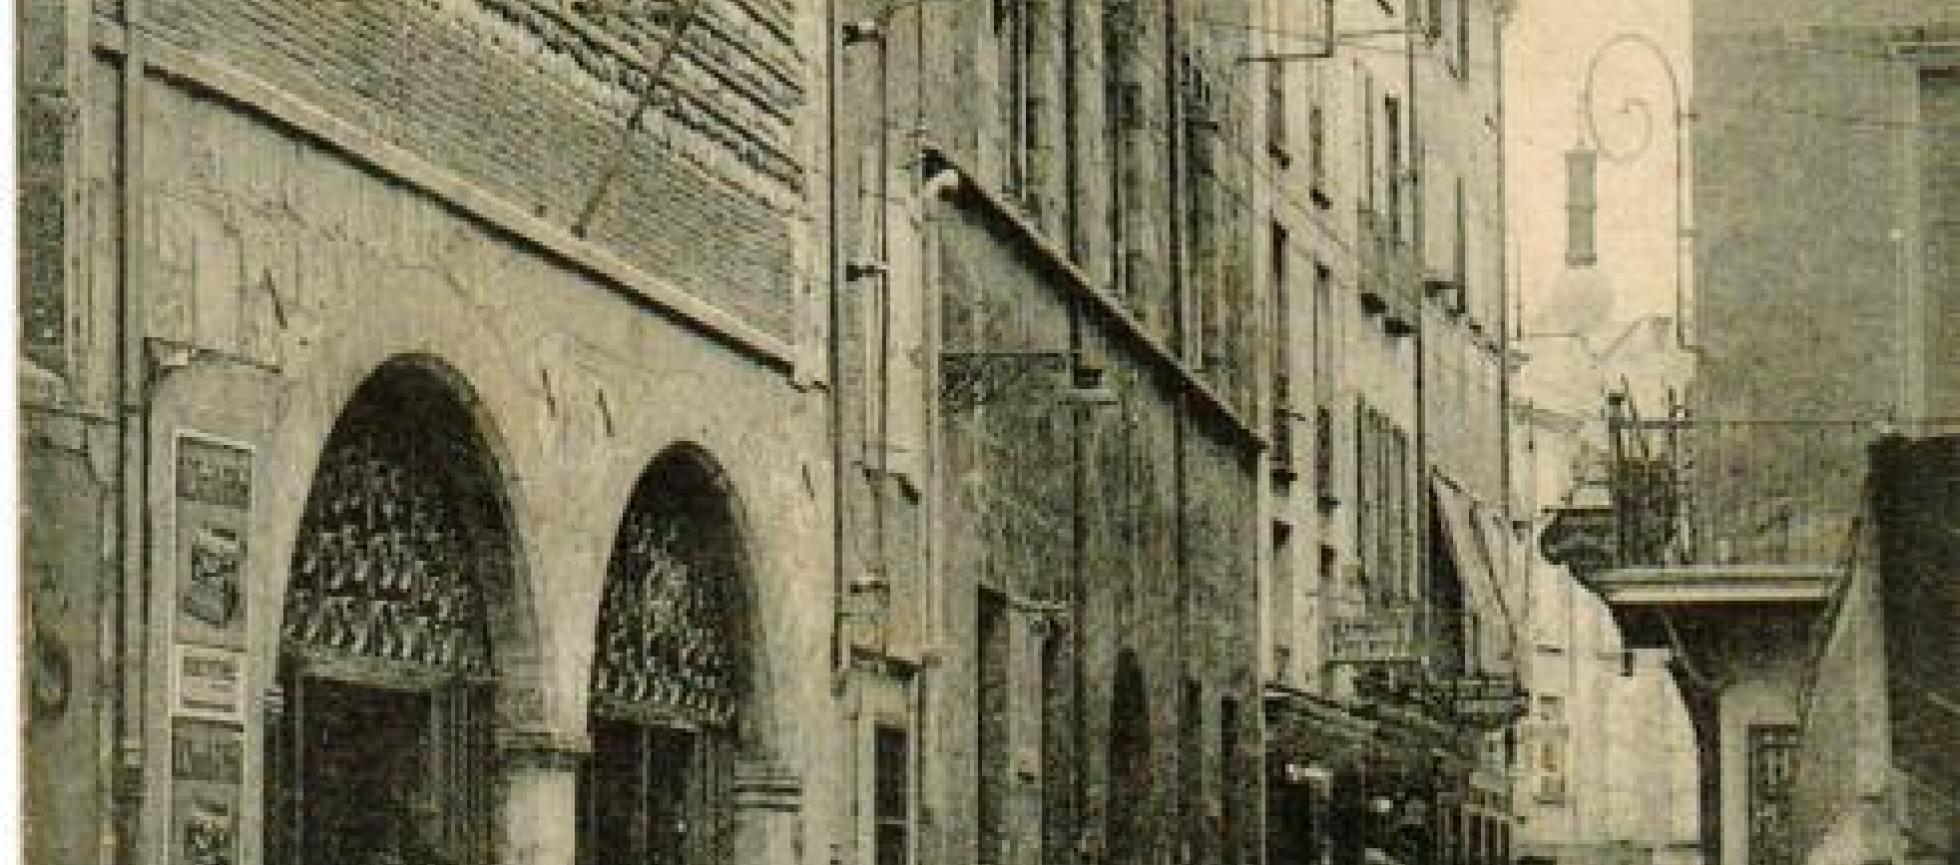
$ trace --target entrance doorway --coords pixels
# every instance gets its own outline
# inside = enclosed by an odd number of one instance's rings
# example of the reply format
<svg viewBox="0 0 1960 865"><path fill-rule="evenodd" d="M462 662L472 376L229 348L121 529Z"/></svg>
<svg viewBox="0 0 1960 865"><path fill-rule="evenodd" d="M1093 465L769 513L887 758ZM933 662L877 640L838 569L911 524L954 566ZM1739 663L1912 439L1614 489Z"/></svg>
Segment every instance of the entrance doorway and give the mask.
<svg viewBox="0 0 1960 865"><path fill-rule="evenodd" d="M435 373L404 363L385 366L358 390L326 443L296 538L282 623L278 710L267 725L266 859L278 865L473 865L492 860L497 783L493 730L495 681L490 650L488 613L513 581L506 521L486 452L464 408Z"/></svg>
<svg viewBox="0 0 1960 865"><path fill-rule="evenodd" d="M1155 798L1148 710L1144 679L1135 655L1128 649L1119 654L1114 685L1108 755L1110 781L1108 789L1109 861L1113 865L1144 865L1152 860L1154 832L1151 825L1151 808Z"/></svg>
<svg viewBox="0 0 1960 865"><path fill-rule="evenodd" d="M657 459L638 484L615 540L599 617L592 689L592 758L580 782L579 860L582 865L722 865L732 859L733 814L730 791L734 760L743 740L749 678L745 558L731 497L716 468L700 453L678 448Z"/></svg>

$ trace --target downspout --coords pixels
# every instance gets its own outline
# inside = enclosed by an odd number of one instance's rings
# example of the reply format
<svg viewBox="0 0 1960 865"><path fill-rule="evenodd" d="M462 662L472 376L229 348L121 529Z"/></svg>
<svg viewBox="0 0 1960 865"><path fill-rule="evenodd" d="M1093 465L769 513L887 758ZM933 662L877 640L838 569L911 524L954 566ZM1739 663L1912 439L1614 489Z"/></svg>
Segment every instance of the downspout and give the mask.
<svg viewBox="0 0 1960 865"><path fill-rule="evenodd" d="M1413 447L1415 486L1412 498L1405 499L1403 514L1413 528L1415 552L1411 564L1413 586L1409 586L1412 601L1428 601L1429 566L1428 495L1430 468L1427 428L1426 366L1428 362L1426 333L1427 303L1419 286L1401 285L1393 289L1411 293L1415 299L1414 319L1414 443ZM1409 253L1415 264L1415 278L1420 279L1424 265L1422 257L1422 161L1420 109L1416 58L1418 33L1411 4L1404 27L1407 105L1407 147L1394 146L1409 153L1408 194L1405 200L1411 209ZM1424 642L1434 628L1429 604L1417 602L1415 619ZM1399 167L1390 165L1390 183L1401 182L1392 174ZM1401 225L1401 213L1391 215L1395 225Z"/></svg>
<svg viewBox="0 0 1960 865"><path fill-rule="evenodd" d="M124 0L122 23L125 46L121 83L122 261L114 299L118 330L116 356L118 400L117 426L119 504L114 529L121 570L111 606L119 628L113 649L120 690L114 695L116 764L114 772L114 861L127 865L138 861L143 821L145 745L144 699L147 679L148 587L146 560L149 512L146 506L149 426L145 342L141 304L144 275L142 243L146 230L143 205L144 82L147 75L142 26L146 13L143 0Z"/></svg>
<svg viewBox="0 0 1960 865"><path fill-rule="evenodd" d="M841 85L840 25L836 8L837 0L825 0L823 42L826 52L825 132L828 194L827 206L830 284L827 301L826 366L829 392L832 505L832 587L833 621L830 650L834 687L841 688L847 659L845 647L848 616L846 548L848 503L844 481L846 461L844 419L845 409L841 345L844 321L842 297L846 281L844 274L843 236L839 200L843 192L839 185L839 141L837 92Z"/></svg>
<svg viewBox="0 0 1960 865"><path fill-rule="evenodd" d="M1498 286L1499 293L1497 339L1498 368L1501 512L1505 531L1513 532L1516 518L1513 470L1511 390L1512 386L1511 301L1505 294L1511 288L1507 180L1507 126L1505 97L1504 34L1506 14L1502 9L1492 8L1493 80L1497 139L1497 213L1500 223L1498 234ZM1513 644L1513 665L1522 663L1530 649L1519 637L1515 620L1511 625ZM1526 567L1523 579L1523 616L1530 617L1531 581ZM1515 569L1522 564L1506 544L1506 569Z"/></svg>

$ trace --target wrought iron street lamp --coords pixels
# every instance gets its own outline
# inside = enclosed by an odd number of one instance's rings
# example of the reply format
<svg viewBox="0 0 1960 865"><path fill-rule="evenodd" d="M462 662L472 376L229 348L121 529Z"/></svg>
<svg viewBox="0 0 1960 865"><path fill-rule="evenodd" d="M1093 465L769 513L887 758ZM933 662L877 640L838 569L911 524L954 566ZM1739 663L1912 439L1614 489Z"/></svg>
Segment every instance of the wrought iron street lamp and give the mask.
<svg viewBox="0 0 1960 865"><path fill-rule="evenodd" d="M1568 263L1589 266L1596 258L1591 248L1593 175L1599 157L1614 163L1628 163L1644 155L1654 140L1654 112L1646 99L1636 96L1622 100L1620 113L1638 113L1642 128L1638 139L1616 148L1600 133L1594 94L1595 80L1602 60L1619 48L1645 49L1666 75L1673 130L1674 156L1674 252L1675 324L1678 345L1691 349L1686 268L1687 242L1691 235L1688 227L1685 196L1687 124L1693 119L1684 102L1680 81L1665 49L1651 37L1639 32L1623 32L1606 39L1589 59L1579 99L1579 114L1583 125L1578 146L1568 154L1568 207L1572 215L1568 247Z"/></svg>

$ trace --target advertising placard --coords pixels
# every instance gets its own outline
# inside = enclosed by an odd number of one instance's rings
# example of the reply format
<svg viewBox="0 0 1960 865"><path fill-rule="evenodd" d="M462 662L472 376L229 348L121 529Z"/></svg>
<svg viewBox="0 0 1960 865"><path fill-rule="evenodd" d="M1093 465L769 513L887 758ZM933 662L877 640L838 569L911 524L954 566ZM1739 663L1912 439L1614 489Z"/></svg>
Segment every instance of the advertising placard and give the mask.
<svg viewBox="0 0 1960 865"><path fill-rule="evenodd" d="M246 596L244 580L250 504L253 454L248 447L181 430L176 437L175 469L176 575L174 611L176 641L240 650L245 646Z"/></svg>
<svg viewBox="0 0 1960 865"><path fill-rule="evenodd" d="M172 725L170 854L171 865L234 865L239 861L242 760L242 731L237 726L189 718L177 718Z"/></svg>

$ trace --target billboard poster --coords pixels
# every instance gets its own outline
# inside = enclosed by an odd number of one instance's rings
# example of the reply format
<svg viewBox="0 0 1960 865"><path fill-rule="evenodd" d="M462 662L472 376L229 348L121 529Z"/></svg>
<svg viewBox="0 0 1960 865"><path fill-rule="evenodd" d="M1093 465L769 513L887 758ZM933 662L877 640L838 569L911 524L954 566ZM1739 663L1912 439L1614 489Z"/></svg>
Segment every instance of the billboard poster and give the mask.
<svg viewBox="0 0 1960 865"><path fill-rule="evenodd" d="M185 644L179 644L173 653L172 666L173 691L176 702L173 713L183 716L242 723L244 711L244 652Z"/></svg>
<svg viewBox="0 0 1960 865"><path fill-rule="evenodd" d="M177 718L172 727L171 773L170 865L234 865L239 861L242 764L242 730L238 726L191 718Z"/></svg>
<svg viewBox="0 0 1960 865"><path fill-rule="evenodd" d="M246 594L244 585L253 455L249 447L181 430L175 440L176 576L174 611L176 641L243 651L245 646Z"/></svg>

